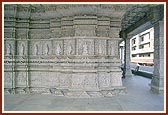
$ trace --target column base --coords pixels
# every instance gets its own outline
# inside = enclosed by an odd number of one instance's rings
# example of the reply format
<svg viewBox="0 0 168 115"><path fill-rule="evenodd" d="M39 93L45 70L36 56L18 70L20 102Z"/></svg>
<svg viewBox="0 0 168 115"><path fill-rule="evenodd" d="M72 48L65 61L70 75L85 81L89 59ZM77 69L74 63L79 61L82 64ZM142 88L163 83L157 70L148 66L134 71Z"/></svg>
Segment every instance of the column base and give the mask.
<svg viewBox="0 0 168 115"><path fill-rule="evenodd" d="M153 93L160 94L164 93L164 88L163 87L155 86L151 84L148 84L151 86L151 90Z"/></svg>
<svg viewBox="0 0 168 115"><path fill-rule="evenodd" d="M125 77L132 77L132 72L126 72L125 75Z"/></svg>

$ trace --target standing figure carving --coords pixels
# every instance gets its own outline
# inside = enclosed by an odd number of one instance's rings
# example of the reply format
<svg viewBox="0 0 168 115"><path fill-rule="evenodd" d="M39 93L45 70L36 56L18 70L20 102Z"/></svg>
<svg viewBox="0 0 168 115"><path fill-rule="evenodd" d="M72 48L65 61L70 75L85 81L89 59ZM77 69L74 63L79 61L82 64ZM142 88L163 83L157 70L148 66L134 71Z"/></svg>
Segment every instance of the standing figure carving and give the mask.
<svg viewBox="0 0 168 115"><path fill-rule="evenodd" d="M86 41L83 45L83 53L82 54L84 55L88 55L88 50L87 43Z"/></svg>
<svg viewBox="0 0 168 115"><path fill-rule="evenodd" d="M34 55L38 55L38 44L35 45Z"/></svg>
<svg viewBox="0 0 168 115"><path fill-rule="evenodd" d="M72 54L72 49L73 51L72 44L69 44L69 46L67 50L68 52L66 53L71 54Z"/></svg>
<svg viewBox="0 0 168 115"><path fill-rule="evenodd" d="M59 44L57 44L56 49L56 55L60 55L61 53L61 45Z"/></svg>
<svg viewBox="0 0 168 115"><path fill-rule="evenodd" d="M6 55L11 55L11 44L8 44L6 48Z"/></svg>
<svg viewBox="0 0 168 115"><path fill-rule="evenodd" d="M24 55L25 49L25 48L24 44L21 44L20 48L19 51L20 49L19 55Z"/></svg>
<svg viewBox="0 0 168 115"><path fill-rule="evenodd" d="M103 54L102 53L102 47L100 43L99 44L99 50L98 48L99 52L99 55Z"/></svg>
<svg viewBox="0 0 168 115"><path fill-rule="evenodd" d="M114 56L115 54L115 47L114 49L115 46L114 41L110 44L110 47L109 51L110 49L109 55Z"/></svg>
<svg viewBox="0 0 168 115"><path fill-rule="evenodd" d="M44 54L47 55L49 54L49 48L48 43L45 48Z"/></svg>

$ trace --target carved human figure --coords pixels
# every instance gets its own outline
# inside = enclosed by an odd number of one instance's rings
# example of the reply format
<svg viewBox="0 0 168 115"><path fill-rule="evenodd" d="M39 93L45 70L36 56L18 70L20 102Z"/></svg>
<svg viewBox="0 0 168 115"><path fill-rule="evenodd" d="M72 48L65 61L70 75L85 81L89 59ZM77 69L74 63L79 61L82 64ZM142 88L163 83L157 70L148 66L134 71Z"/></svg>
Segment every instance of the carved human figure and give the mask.
<svg viewBox="0 0 168 115"><path fill-rule="evenodd" d="M110 48L110 54L111 56L115 56L115 48L114 50L115 44L113 43L111 43Z"/></svg>
<svg viewBox="0 0 168 115"><path fill-rule="evenodd" d="M86 55L88 54L88 50L87 43L86 41L83 45L83 53L81 54Z"/></svg>
<svg viewBox="0 0 168 115"><path fill-rule="evenodd" d="M99 52L99 55L103 54L102 53L102 47L100 43L99 44L99 50L98 48Z"/></svg>
<svg viewBox="0 0 168 115"><path fill-rule="evenodd" d="M66 53L71 54L72 54L72 49L73 51L72 44L68 44L70 45L66 48L68 48L67 50L68 52Z"/></svg>
<svg viewBox="0 0 168 115"><path fill-rule="evenodd" d="M6 55L11 55L11 47L12 49L11 44L7 44L6 51Z"/></svg>
<svg viewBox="0 0 168 115"><path fill-rule="evenodd" d="M35 47L34 54L37 55L38 55L38 44L36 44Z"/></svg>
<svg viewBox="0 0 168 115"><path fill-rule="evenodd" d="M20 49L18 50L20 50L19 54L22 55L24 55L25 49L25 48L24 44L21 44Z"/></svg>
<svg viewBox="0 0 168 115"><path fill-rule="evenodd" d="M59 44L57 44L56 49L56 55L60 55L61 51L61 45Z"/></svg>
<svg viewBox="0 0 168 115"><path fill-rule="evenodd" d="M49 54L49 48L48 43L45 48L44 54L47 55Z"/></svg>

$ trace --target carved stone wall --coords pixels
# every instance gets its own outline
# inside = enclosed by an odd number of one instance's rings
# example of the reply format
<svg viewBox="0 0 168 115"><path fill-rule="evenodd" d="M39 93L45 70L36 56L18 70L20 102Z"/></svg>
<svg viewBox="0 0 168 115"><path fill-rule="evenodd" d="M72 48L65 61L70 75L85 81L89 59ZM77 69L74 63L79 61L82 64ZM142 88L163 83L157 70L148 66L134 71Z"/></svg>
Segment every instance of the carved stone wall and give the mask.
<svg viewBox="0 0 168 115"><path fill-rule="evenodd" d="M120 21L119 19L103 16L82 15L76 16L64 16L60 18L40 19L31 19L31 10L29 6L22 8L16 5L7 5L6 7L4 22L4 68L4 87L6 93L31 93L50 94L71 97L84 97L107 96L125 93L125 89L122 85L120 63L118 49L118 42L120 39L118 35L120 28ZM11 13L11 9L15 11L15 15Z"/></svg>

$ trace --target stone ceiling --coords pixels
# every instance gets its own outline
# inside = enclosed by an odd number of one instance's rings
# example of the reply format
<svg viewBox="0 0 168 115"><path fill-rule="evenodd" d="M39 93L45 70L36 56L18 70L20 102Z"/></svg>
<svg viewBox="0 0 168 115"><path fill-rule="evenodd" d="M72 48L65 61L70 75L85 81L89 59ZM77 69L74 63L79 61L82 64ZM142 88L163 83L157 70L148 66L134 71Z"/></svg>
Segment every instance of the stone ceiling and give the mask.
<svg viewBox="0 0 168 115"><path fill-rule="evenodd" d="M121 26L122 30L124 30L134 24L142 18L146 17L146 16L151 14L150 12L151 7L155 6L151 4L16 4L18 5L14 5L16 10L23 13L19 13L17 17L23 18L29 18L33 20L40 19L45 19L58 18L66 16L86 15L109 16L107 17L117 18L121 20ZM14 15L15 12L6 12L6 10L8 10L10 9L9 5L5 5L5 12L5 16Z"/></svg>

